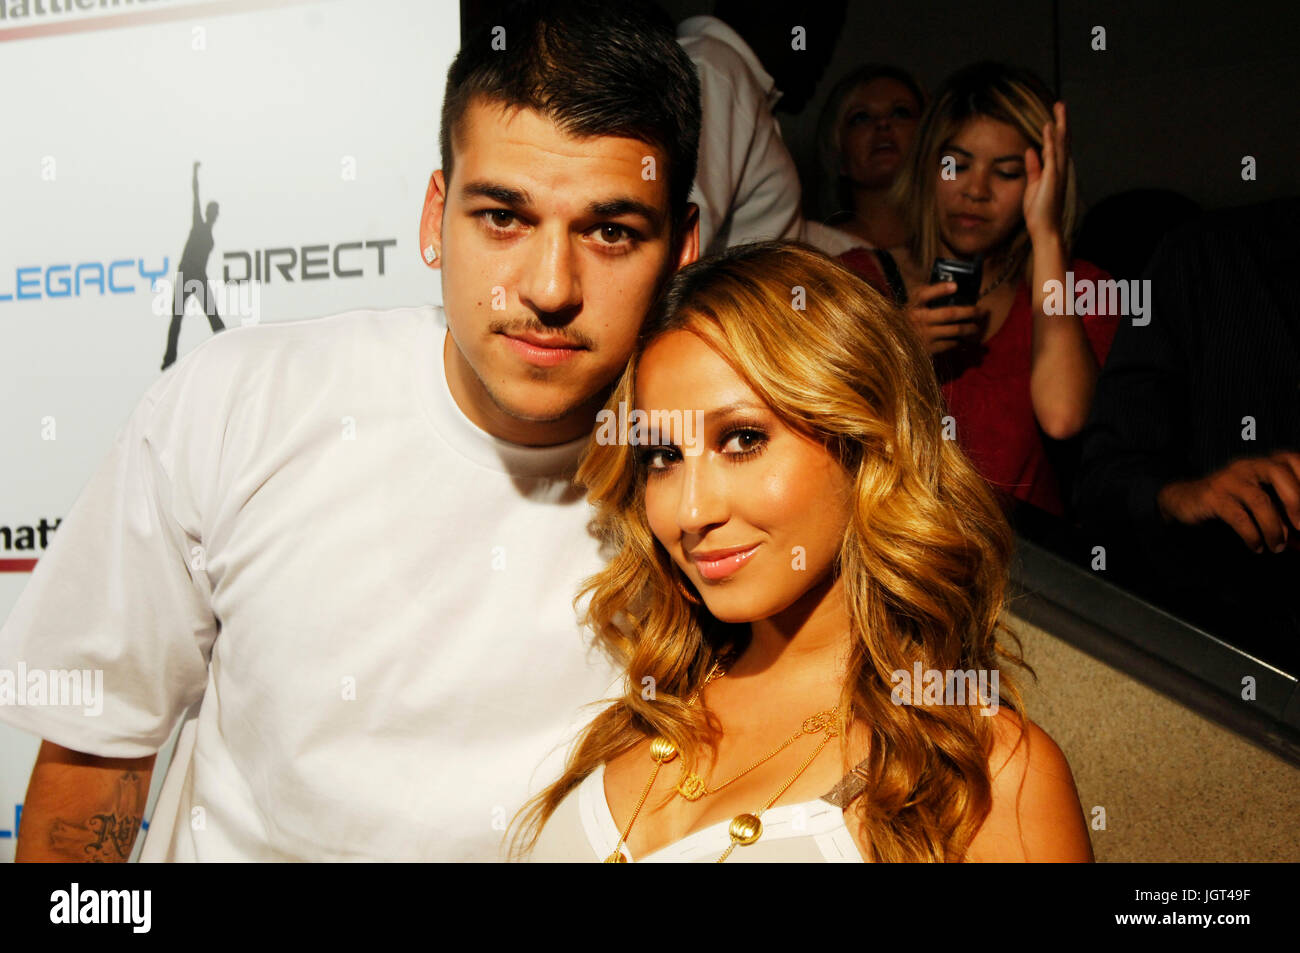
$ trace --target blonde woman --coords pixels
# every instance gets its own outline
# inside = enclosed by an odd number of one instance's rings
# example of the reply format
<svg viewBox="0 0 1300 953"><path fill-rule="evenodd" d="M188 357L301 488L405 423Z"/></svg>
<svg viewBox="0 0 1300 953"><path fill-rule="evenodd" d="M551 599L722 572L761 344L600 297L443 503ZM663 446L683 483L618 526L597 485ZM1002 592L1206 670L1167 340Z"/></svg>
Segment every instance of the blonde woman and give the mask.
<svg viewBox="0 0 1300 953"><path fill-rule="evenodd" d="M924 350L903 315L842 267L800 243L759 243L686 268L675 277L608 405L578 476L598 509L597 526L617 555L582 591L593 632L626 665L626 691L581 732L561 778L526 807L514 824L514 855L541 861L1090 861L1088 836L1067 762L1047 735L1017 714L1022 706L1004 664L1022 664L997 638L1012 540L1008 525L984 483L942 431L940 395Z"/></svg>
<svg viewBox="0 0 1300 953"><path fill-rule="evenodd" d="M857 238L862 248L891 247L905 242L907 232L903 211L891 189L906 160L926 101L919 83L906 71L889 65L867 63L840 79L828 96L819 118L818 144L830 214L825 223Z"/></svg>
<svg viewBox="0 0 1300 953"><path fill-rule="evenodd" d="M1048 461L1043 436L1061 441L1077 434L1086 420L1097 376L1117 327L1117 318L1094 306L1087 315L1065 307L1064 296L1110 277L1088 262L1070 259L1070 242L1078 212L1074 167L1069 154L1066 109L1034 74L992 62L968 67L946 79L925 111L909 161L894 183L894 197L906 212L908 241L884 251L851 250L841 257L847 266L902 305L930 354L955 425L956 439L979 471L1000 492L1061 516L1065 512L1058 477ZM956 290L956 284L930 281L936 258L971 260L982 257L982 280L974 303L939 302Z"/></svg>

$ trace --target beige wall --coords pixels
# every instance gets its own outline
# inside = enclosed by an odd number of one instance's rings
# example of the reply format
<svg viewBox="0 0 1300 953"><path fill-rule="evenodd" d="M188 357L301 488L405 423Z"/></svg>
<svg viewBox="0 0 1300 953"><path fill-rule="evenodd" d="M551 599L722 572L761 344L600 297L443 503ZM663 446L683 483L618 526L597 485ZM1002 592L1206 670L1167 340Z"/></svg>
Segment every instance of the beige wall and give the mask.
<svg viewBox="0 0 1300 953"><path fill-rule="evenodd" d="M1025 659L1037 672L1039 682L1021 681L1029 716L1053 737L1069 759L1085 814L1092 820L1094 806L1105 807L1105 829L1090 831L1098 862L1173 861L1300 861L1300 770L1025 621L1009 616L1008 623L1023 642Z"/></svg>

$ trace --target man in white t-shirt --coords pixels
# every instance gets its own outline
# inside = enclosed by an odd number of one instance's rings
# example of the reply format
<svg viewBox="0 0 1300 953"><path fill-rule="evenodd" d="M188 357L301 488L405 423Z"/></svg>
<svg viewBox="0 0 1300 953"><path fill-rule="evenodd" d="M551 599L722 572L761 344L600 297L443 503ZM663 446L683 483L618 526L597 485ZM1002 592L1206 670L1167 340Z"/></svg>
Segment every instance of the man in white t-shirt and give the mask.
<svg viewBox="0 0 1300 953"><path fill-rule="evenodd" d="M594 713L589 706L621 687L618 669L594 650L571 605L580 582L603 565L584 496L570 481L577 457L662 283L698 253L694 208L688 203L699 125L698 86L668 22L631 4L580 1L525 5L492 25L506 30L506 51L490 27L466 44L449 70L442 122L442 168L431 177L419 229L425 262L441 272L445 310L421 307L233 329L197 347L151 386L69 514L0 633L0 668L35 673L103 671L101 707L0 706L0 718L44 738L24 806L18 859L125 860L131 853L156 753L180 722L180 733L143 848L143 860L497 860L505 827L528 796L558 775L566 744Z"/></svg>
<svg viewBox="0 0 1300 953"><path fill-rule="evenodd" d="M801 186L795 163L783 140L775 109L798 113L809 100L833 50L845 14L842 0L808 7L777 0L717 0L713 15L699 15L682 20L677 29L678 41L696 66L700 79L703 119L696 180L690 199L699 207L701 254L712 255L739 244L770 239L801 239L834 256L862 244L860 240L803 216Z"/></svg>

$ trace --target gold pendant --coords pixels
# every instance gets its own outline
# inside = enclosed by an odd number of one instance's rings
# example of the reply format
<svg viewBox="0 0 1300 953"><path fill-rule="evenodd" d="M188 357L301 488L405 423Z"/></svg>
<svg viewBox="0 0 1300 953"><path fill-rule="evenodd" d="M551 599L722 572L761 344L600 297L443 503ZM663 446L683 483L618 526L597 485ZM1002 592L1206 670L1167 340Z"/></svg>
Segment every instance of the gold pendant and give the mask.
<svg viewBox="0 0 1300 953"><path fill-rule="evenodd" d="M675 788L680 795L689 801L695 802L707 793L704 781L693 773L685 772Z"/></svg>
<svg viewBox="0 0 1300 953"><path fill-rule="evenodd" d="M749 846L756 842L761 835L763 829L761 821L756 815L745 813L735 817L730 824L729 832L734 843L744 846Z"/></svg>
<svg viewBox="0 0 1300 953"><path fill-rule="evenodd" d="M838 726L836 722L836 711L820 712L806 719L801 726L802 732L806 734L818 734L826 731L833 738L838 735Z"/></svg>

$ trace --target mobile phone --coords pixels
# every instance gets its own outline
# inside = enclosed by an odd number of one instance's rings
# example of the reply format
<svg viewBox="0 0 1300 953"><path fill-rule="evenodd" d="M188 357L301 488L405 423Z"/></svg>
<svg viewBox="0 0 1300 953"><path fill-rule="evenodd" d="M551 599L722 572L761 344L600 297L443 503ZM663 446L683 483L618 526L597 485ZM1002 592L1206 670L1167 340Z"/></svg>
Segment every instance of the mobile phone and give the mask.
<svg viewBox="0 0 1300 953"><path fill-rule="evenodd" d="M957 290L950 294L930 301L926 307L933 308L952 306L969 306L977 303L982 280L982 256L976 256L973 261L945 258L935 258L930 277L930 284L952 281L957 283Z"/></svg>

